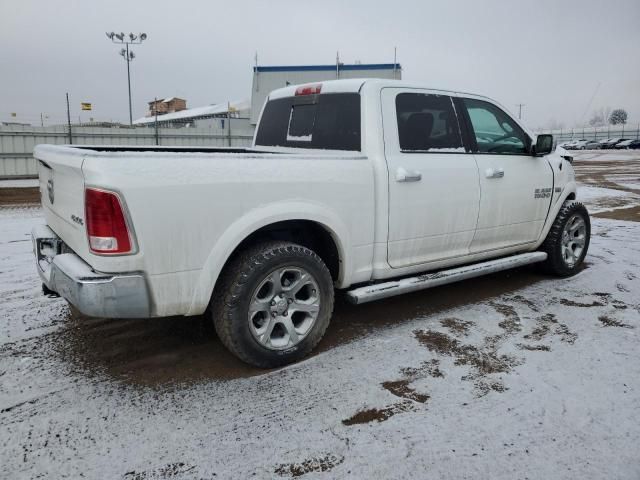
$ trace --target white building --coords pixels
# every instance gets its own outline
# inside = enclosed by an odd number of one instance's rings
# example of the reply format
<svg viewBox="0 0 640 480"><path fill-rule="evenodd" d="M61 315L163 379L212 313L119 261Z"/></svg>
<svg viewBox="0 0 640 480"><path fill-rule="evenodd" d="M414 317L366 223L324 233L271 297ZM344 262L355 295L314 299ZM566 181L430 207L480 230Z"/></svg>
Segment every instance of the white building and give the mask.
<svg viewBox="0 0 640 480"><path fill-rule="evenodd" d="M254 66L253 82L251 100L251 107L250 124L256 124L267 95L273 90L290 85L324 81L342 78L368 78L401 79L401 65L397 63L389 64L343 64L321 65L283 66Z"/></svg>
<svg viewBox="0 0 640 480"><path fill-rule="evenodd" d="M253 128L257 122L262 108L268 94L274 90L288 85L310 83L336 79L355 78L368 78L401 79L401 65L397 63L388 64L344 64L322 65L280 66L254 66L251 100L229 102L182 110L177 112L158 115L157 120L159 126L166 126L177 127L184 126L206 128L225 128L225 119L229 116L236 119L235 124ZM142 125L153 126L156 120L155 115L134 120L134 125Z"/></svg>

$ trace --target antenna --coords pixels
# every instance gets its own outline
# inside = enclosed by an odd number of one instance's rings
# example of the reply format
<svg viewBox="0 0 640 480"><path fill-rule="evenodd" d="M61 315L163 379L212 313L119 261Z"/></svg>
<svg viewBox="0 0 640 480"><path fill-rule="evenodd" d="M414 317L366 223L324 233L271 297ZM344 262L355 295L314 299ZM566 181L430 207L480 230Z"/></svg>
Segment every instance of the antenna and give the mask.
<svg viewBox="0 0 640 480"><path fill-rule="evenodd" d="M337 51L336 54L336 79L340 78L339 77L339 51Z"/></svg>
<svg viewBox="0 0 640 480"><path fill-rule="evenodd" d="M517 107L518 105L519 111L518 115L519 121L522 117L522 107L527 106L524 104L520 103L521 104L516 104Z"/></svg>

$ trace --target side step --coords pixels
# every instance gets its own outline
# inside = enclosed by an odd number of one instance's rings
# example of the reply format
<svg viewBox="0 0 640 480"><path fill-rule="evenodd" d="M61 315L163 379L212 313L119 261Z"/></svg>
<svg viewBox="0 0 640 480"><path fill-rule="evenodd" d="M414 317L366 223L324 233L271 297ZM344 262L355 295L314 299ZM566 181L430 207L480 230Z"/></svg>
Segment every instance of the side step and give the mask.
<svg viewBox="0 0 640 480"><path fill-rule="evenodd" d="M500 258L480 263L455 268L408 278L361 287L351 290L346 293L348 300L356 305L393 296L434 287L505 270L543 261L547 259L547 252L531 252L512 256Z"/></svg>

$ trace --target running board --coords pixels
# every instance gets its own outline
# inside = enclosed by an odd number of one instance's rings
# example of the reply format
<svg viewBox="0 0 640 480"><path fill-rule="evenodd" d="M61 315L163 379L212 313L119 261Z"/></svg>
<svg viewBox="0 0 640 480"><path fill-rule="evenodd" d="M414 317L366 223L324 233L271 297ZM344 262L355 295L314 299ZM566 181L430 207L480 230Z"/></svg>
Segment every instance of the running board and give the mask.
<svg viewBox="0 0 640 480"><path fill-rule="evenodd" d="M497 259L484 262L422 275L408 278L361 287L351 290L346 293L348 299L351 303L360 304L393 296L430 288L480 276L547 260L547 252L531 252Z"/></svg>

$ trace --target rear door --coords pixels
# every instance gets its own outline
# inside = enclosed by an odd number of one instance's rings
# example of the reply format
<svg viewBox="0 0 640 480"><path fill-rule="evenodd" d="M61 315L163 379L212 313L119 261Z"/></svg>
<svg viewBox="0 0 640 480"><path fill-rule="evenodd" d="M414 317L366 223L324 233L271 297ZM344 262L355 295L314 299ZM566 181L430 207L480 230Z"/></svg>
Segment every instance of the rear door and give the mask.
<svg viewBox="0 0 640 480"><path fill-rule="evenodd" d="M498 106L484 99L459 97L455 102L461 117L468 130L470 147L477 161L481 191L480 208L475 236L470 248L471 253L503 248L536 241L540 235L549 209L553 186L553 172L546 157L536 157L529 154L532 139L515 121Z"/></svg>
<svg viewBox="0 0 640 480"><path fill-rule="evenodd" d="M388 264L395 269L468 254L475 230L479 208L480 192L477 167L475 157L465 151L455 110L451 97L419 89L385 88L381 93L385 151L388 171L389 195Z"/></svg>

